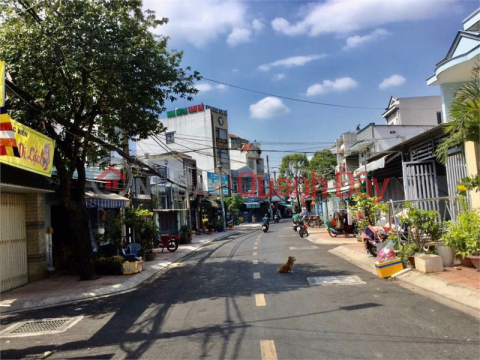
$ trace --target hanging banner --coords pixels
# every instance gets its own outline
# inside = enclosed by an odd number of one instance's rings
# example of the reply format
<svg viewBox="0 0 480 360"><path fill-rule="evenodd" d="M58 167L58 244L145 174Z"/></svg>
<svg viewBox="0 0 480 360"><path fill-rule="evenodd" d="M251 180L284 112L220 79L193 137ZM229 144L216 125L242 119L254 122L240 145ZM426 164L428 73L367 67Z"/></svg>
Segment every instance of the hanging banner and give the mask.
<svg viewBox="0 0 480 360"><path fill-rule="evenodd" d="M8 114L5 112L0 115L0 123L5 123L8 119L15 138L18 156L9 156L8 152L5 156L0 156L0 162L5 164L50 177L52 170L55 142L46 136L26 126L9 118Z"/></svg>
<svg viewBox="0 0 480 360"><path fill-rule="evenodd" d="M220 186L220 174L213 173L207 172L207 176L208 192L212 194L218 195L219 194L218 190ZM229 194L228 183L228 176L224 174L222 174L222 180L223 192L224 196Z"/></svg>

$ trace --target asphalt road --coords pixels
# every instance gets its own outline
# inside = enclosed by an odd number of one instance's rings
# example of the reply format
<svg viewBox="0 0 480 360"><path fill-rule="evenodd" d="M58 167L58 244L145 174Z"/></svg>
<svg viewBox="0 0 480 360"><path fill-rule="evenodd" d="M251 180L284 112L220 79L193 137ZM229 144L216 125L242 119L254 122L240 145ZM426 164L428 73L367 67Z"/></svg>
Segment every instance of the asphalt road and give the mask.
<svg viewBox="0 0 480 360"><path fill-rule="evenodd" d="M77 324L61 334L0 339L2 359L31 357L41 358L49 351L55 351L47 358L92 359L198 359L202 358L225 359L359 359L476 359L480 357L479 320L426 298L373 275L327 252L330 246L315 245L294 233L286 219L279 224L272 224L267 235L259 231L235 235L204 247L146 286L122 295L53 308L2 317L2 328L18 321L77 316L84 316ZM357 276L365 283L350 285L309 286L306 277L343 276ZM278 274L276 270L291 254L297 259L293 274ZM264 300L265 306L256 306Z"/></svg>

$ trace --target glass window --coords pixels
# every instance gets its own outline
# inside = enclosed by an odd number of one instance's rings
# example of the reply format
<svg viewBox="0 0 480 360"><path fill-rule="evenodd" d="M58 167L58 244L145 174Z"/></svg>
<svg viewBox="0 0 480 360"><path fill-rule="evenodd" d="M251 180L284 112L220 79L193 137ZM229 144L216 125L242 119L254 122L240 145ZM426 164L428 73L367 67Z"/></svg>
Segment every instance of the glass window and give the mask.
<svg viewBox="0 0 480 360"><path fill-rule="evenodd" d="M216 128L216 138L218 139L227 140L227 130L219 128Z"/></svg>
<svg viewBox="0 0 480 360"><path fill-rule="evenodd" d="M437 124L441 124L442 122L442 113L440 112L435 113L437 114Z"/></svg>
<svg viewBox="0 0 480 360"><path fill-rule="evenodd" d="M173 143L174 143L174 132L168 132L170 133L166 133L166 144Z"/></svg>
<svg viewBox="0 0 480 360"><path fill-rule="evenodd" d="M230 168L229 161L229 157L228 150L226 149L217 149L217 160L219 160L223 168L229 169Z"/></svg>
<svg viewBox="0 0 480 360"><path fill-rule="evenodd" d="M251 169L255 171L255 159L249 158L248 159L248 167Z"/></svg>

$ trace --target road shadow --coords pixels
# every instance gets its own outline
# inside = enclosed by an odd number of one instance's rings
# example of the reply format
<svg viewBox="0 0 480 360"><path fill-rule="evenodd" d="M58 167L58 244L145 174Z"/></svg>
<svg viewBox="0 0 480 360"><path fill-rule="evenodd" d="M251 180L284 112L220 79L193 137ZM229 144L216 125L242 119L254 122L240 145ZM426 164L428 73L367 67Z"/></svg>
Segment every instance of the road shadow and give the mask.
<svg viewBox="0 0 480 360"><path fill-rule="evenodd" d="M255 266L252 261L240 260L235 258L242 244L248 240L239 238L227 252L224 247L231 242L223 239L204 247L193 253L180 264L146 286L125 294L48 309L16 314L6 317L1 321L3 328L14 322L55 317L67 317L83 315L84 319L67 332L71 334L60 334L57 339L64 339L64 343L56 345L36 344L37 336L9 350L3 343L2 358L22 358L32 354L40 354L54 350L57 357L95 358L95 354L82 356L86 349L104 348L111 346L121 351L123 357L131 359L145 357L152 346L158 340L172 340L193 337L201 342L201 354L196 354L195 358L209 357L211 346L221 338L220 358L239 358L240 346L245 339L249 328L265 326L261 320L249 321L245 319L239 305L239 300L246 297L254 300L255 289L261 284L262 292L266 295L297 291L310 286L305 278L312 276L328 276L351 275L349 271L333 271L321 266L308 263L296 263L293 274L278 274L277 269L282 263L263 263ZM192 302L199 302L203 300L216 300L216 307L220 299L224 305L215 310L224 316L225 322L211 325L165 330L167 323L181 321L170 316L175 306ZM383 338L381 334L373 334L376 343L383 341L396 342L445 343L445 339L403 336ZM338 311L349 312L380 306L380 304L368 302L345 307L335 307L314 313L294 315L290 318L296 318ZM85 330L99 324L103 324L95 333L80 340L72 340L71 332ZM253 272L259 271L261 265L262 279L253 280ZM268 320L273 321L289 318L280 313L277 318ZM456 344L463 345L468 342L450 339ZM369 334L357 334L364 339L369 340ZM110 358L110 349L108 355L100 355L96 358ZM338 338L349 337L339 333Z"/></svg>

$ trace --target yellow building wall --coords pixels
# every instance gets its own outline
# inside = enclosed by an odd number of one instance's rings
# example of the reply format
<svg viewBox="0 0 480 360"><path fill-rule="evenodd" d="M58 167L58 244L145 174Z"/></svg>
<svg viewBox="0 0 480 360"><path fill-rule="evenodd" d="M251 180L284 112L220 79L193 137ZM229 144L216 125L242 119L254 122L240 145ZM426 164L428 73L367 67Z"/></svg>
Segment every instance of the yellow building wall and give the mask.
<svg viewBox="0 0 480 360"><path fill-rule="evenodd" d="M472 142L466 142L465 147L465 155L467 167L468 176L473 176L479 174L480 170L480 149L479 145ZM480 192L473 191L471 194L471 198L472 208L480 208Z"/></svg>

